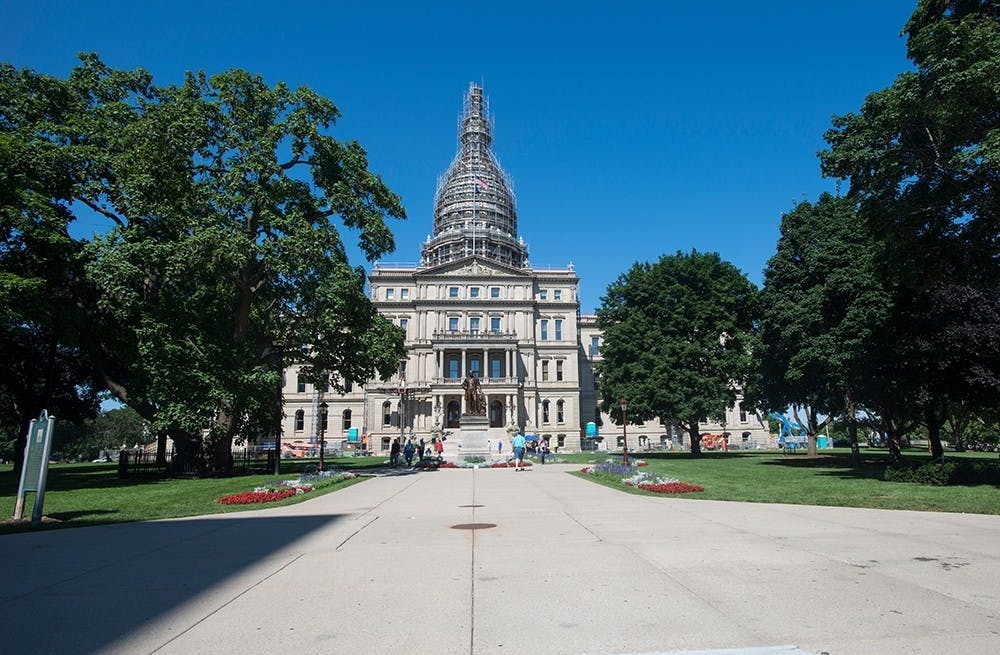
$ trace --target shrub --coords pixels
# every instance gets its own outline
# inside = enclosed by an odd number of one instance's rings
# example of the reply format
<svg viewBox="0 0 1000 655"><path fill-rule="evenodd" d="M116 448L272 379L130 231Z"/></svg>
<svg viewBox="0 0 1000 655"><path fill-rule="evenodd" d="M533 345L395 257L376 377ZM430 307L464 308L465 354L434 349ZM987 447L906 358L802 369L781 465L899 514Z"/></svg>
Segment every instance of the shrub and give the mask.
<svg viewBox="0 0 1000 655"><path fill-rule="evenodd" d="M953 462L932 462L919 465L912 465L902 464L886 467L884 475L885 481L914 483L918 484L938 486L944 486L951 483L958 466Z"/></svg>

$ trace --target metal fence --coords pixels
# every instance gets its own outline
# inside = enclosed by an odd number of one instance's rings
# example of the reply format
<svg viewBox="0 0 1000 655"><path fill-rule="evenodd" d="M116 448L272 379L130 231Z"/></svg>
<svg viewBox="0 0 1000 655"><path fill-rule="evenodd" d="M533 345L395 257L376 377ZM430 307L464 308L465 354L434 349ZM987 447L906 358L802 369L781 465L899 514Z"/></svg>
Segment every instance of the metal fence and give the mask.
<svg viewBox="0 0 1000 655"><path fill-rule="evenodd" d="M152 450L136 449L127 449L119 451L118 466L118 478L168 477L173 476L179 477L193 476L203 472L197 457L185 457L180 455L173 449L167 454L162 462L158 462L156 452ZM255 473L267 473L274 470L274 449L251 448L232 449L233 466L231 471L233 475L245 475Z"/></svg>

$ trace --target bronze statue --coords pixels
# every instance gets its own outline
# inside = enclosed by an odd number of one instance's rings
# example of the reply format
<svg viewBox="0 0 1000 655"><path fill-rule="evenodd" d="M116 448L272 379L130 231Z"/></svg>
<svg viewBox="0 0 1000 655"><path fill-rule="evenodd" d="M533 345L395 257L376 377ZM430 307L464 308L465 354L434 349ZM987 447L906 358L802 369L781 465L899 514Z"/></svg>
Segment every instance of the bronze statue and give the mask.
<svg viewBox="0 0 1000 655"><path fill-rule="evenodd" d="M479 415L484 416L486 412L486 404L485 397L482 391L480 381L474 374L473 371L469 371L467 377L463 381L462 386L465 391L466 410L464 414L471 415Z"/></svg>

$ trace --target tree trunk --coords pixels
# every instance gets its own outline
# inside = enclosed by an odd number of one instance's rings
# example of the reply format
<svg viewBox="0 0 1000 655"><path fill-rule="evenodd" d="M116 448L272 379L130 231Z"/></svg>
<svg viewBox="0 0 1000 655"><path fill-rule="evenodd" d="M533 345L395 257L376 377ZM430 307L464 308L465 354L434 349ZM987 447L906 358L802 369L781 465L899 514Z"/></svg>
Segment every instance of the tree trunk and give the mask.
<svg viewBox="0 0 1000 655"><path fill-rule="evenodd" d="M848 423L848 432L851 451L851 460L853 468L860 468L862 464L857 435L857 422L856 409L853 402L852 394L847 390L844 401L845 413Z"/></svg>
<svg viewBox="0 0 1000 655"><path fill-rule="evenodd" d="M701 437L699 429L699 422L696 420L690 422L688 427L690 438L690 450L692 455L696 456L700 456L702 453L700 445Z"/></svg>
<svg viewBox="0 0 1000 655"><path fill-rule="evenodd" d="M166 463L166 448L168 435L164 429L157 432L157 440L156 463L158 467L164 467Z"/></svg>
<svg viewBox="0 0 1000 655"><path fill-rule="evenodd" d="M924 412L925 424L926 424L931 456L932 461L943 461L944 453L941 438L941 427L947 419L948 410L948 406L946 401L937 402L931 401L925 404Z"/></svg>
<svg viewBox="0 0 1000 655"><path fill-rule="evenodd" d="M898 425L893 420L887 420L883 422L890 463L896 464L902 461L900 445L900 431Z"/></svg>

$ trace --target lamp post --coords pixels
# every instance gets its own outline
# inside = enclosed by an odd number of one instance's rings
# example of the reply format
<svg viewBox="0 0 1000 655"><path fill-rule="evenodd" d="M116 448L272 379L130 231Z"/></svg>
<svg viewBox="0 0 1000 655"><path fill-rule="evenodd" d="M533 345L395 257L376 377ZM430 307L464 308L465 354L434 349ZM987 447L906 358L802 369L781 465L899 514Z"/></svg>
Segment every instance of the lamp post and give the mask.
<svg viewBox="0 0 1000 655"><path fill-rule="evenodd" d="M620 404L622 412L623 422L623 465L630 466L630 462L627 445L627 400L623 398L620 400Z"/></svg>
<svg viewBox="0 0 1000 655"><path fill-rule="evenodd" d="M323 472L325 469L324 457L325 435L325 430L327 426L328 414L328 404L324 401L319 406L320 410L319 461L318 471Z"/></svg>

